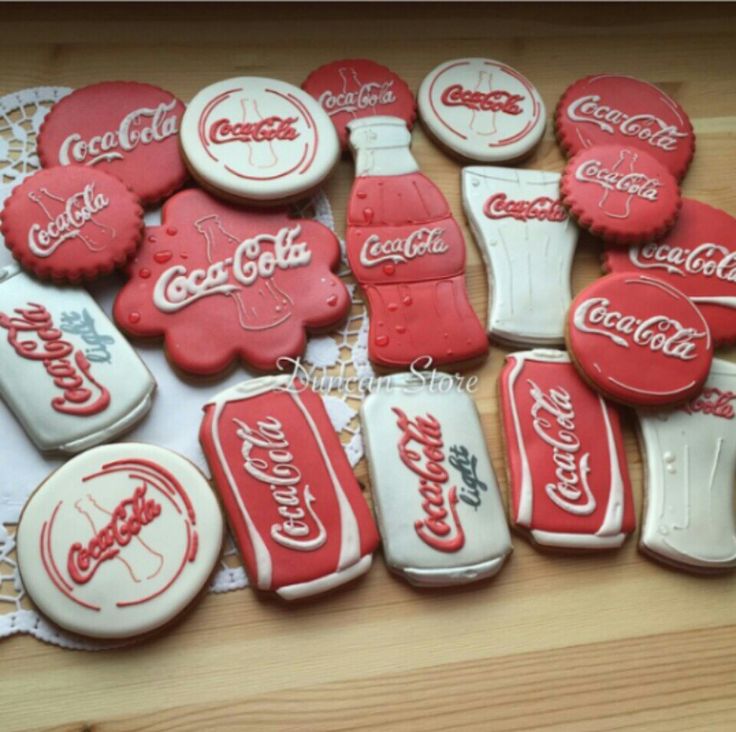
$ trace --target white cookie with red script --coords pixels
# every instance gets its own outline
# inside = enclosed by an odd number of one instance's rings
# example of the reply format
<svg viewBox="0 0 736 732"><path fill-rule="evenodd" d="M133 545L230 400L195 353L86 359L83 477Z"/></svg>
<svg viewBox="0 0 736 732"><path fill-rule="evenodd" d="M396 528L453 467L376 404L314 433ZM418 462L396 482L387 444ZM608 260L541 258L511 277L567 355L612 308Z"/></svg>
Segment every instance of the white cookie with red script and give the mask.
<svg viewBox="0 0 736 732"><path fill-rule="evenodd" d="M263 77L239 77L215 83L199 91L189 104L182 120L181 145L187 163L193 175L200 183L227 198L262 203L290 200L305 196L319 185L331 172L340 154L338 138L333 123L317 101L308 93L289 83Z"/></svg>
<svg viewBox="0 0 736 732"><path fill-rule="evenodd" d="M483 58L462 58L444 62L430 72L420 86L417 99L420 118L434 139L443 147L463 159L489 163L511 162L521 159L533 151L542 138L546 123L546 108L535 86L518 71L501 62Z"/></svg>
<svg viewBox="0 0 736 732"><path fill-rule="evenodd" d="M579 231L559 199L559 173L494 167L474 166L464 168L462 174L462 193L465 212L485 263L491 300L487 328L489 334L495 341L521 345L560 345L564 342L565 316L571 301L570 274Z"/></svg>
<svg viewBox="0 0 736 732"><path fill-rule="evenodd" d="M121 443L95 448L75 457L49 476L31 496L21 516L16 539L18 565L25 589L40 611L60 627L79 635L103 639L129 639L144 636L174 621L199 596L218 561L225 527L217 500L205 477L192 463L170 450L146 444Z"/></svg>

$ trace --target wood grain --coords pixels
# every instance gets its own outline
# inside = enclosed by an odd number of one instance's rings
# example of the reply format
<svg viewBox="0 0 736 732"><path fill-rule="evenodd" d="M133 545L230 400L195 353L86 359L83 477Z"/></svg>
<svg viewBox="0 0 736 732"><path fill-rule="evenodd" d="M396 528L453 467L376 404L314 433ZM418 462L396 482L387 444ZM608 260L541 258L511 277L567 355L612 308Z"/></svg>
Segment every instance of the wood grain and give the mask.
<svg viewBox="0 0 736 732"><path fill-rule="evenodd" d="M639 556L633 539L621 551L598 557L561 557L539 554L516 536L514 558L494 581L456 591L418 592L390 576L379 557L368 576L336 594L293 607L245 591L208 597L171 632L150 643L124 651L91 654L61 651L24 636L0 643L1 730L330 730L349 729L614 730L731 730L736 728L736 577L702 579L664 569ZM266 5L4 6L0 52L0 94L38 84L77 86L104 79L137 79L159 84L187 99L209 82L239 74L267 74L299 84L312 68L339 57L368 56L391 66L414 87L436 63L456 55L482 55L501 59L522 70L537 84L550 111L568 82L598 70L628 73L656 82L681 102L693 119L698 137L697 156L684 184L684 193L736 213L736 13L733 6L702 4L605 5L389 4ZM505 482L494 387L505 350L495 347L482 369L478 399L498 476ZM413 148L423 169L440 184L460 220L459 166L435 148L418 127ZM484 318L488 297L481 260L468 235L468 278L474 306ZM352 164L345 159L326 187L342 230ZM592 246L577 252L573 281L575 292L599 275L599 252ZM563 162L549 131L528 167L560 170ZM638 508L641 504L641 462L629 418L626 439Z"/></svg>

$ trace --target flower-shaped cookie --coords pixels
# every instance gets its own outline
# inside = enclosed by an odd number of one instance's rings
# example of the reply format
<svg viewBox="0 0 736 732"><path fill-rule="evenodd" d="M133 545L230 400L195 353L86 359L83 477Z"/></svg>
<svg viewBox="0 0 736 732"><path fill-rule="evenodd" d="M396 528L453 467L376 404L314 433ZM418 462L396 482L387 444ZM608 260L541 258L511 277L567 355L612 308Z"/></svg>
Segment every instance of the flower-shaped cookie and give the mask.
<svg viewBox="0 0 736 732"><path fill-rule="evenodd" d="M131 336L152 337L164 335L167 354L176 366L195 375L211 375L222 371L238 358L259 370L273 370L281 357L296 357L304 351L307 331L323 331L343 321L350 307L350 297L343 283L333 272L339 261L339 240L326 226L311 220L291 218L285 209L253 210L225 203L196 188L175 194L164 206L162 226L147 228L143 246L127 269L130 278L115 300L114 317L119 326Z"/></svg>

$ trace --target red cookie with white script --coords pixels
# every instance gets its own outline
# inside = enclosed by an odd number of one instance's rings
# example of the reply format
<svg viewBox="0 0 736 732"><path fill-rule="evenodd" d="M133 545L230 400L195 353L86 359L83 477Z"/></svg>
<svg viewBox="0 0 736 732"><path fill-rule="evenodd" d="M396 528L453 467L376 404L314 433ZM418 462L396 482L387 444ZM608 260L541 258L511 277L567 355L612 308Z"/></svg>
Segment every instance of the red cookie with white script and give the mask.
<svg viewBox="0 0 736 732"><path fill-rule="evenodd" d="M681 204L680 190L676 180L668 169L647 153L633 147L606 145L592 147L577 154L568 163L561 179L560 189L563 204L568 207L579 225L612 244L625 245L643 243L663 236L675 223Z"/></svg>
<svg viewBox="0 0 736 732"><path fill-rule="evenodd" d="M144 204L152 204L171 194L186 182L188 174L180 152L178 134L185 107L181 101L165 90L149 84L117 81L99 83L76 90L55 104L45 119L38 136L38 154L43 167L74 165L90 166L117 176L139 196Z"/></svg>
<svg viewBox="0 0 736 732"><path fill-rule="evenodd" d="M6 202L2 214L2 232L6 245L21 264L41 278L74 282L97 277L125 264L132 255L140 242L143 227L142 210L139 200L119 179L93 168L58 166L36 172L15 188Z"/></svg>
<svg viewBox="0 0 736 732"><path fill-rule="evenodd" d="M372 115L387 115L403 119L411 130L417 113L414 96L407 84L388 68L368 59L347 59L332 62L313 71L302 84L302 88L316 99L335 125L342 148L346 150L348 143L347 125L351 120Z"/></svg>
<svg viewBox="0 0 736 732"><path fill-rule="evenodd" d="M561 147L568 156L598 144L618 144L635 147L647 152L668 168L677 179L684 177L692 159L695 148L695 137L692 125L683 108L656 86L629 76L601 74L583 78L570 85L562 95L555 112L555 132Z"/></svg>
<svg viewBox="0 0 736 732"><path fill-rule="evenodd" d="M688 297L667 283L648 276L616 273L597 280L578 295L572 304L568 316L567 339L568 348L578 369L592 385L610 399L633 406L656 406L682 402L698 393L705 382L713 357L713 346L709 328L702 314Z"/></svg>
<svg viewBox="0 0 736 732"><path fill-rule="evenodd" d="M198 188L179 192L164 204L161 226L146 229L143 246L128 268L129 279L116 298L113 315L120 328L132 336L145 337L164 336L168 357L180 368L196 375L211 375L222 371L237 359L262 370L274 369L280 357L297 357L306 346L306 331L323 331L343 321L350 307L350 297L343 283L333 271L339 263L339 241L327 227L313 220L290 218L285 209L251 210L219 201Z"/></svg>
<svg viewBox="0 0 736 732"><path fill-rule="evenodd" d="M678 288L696 304L708 323L715 345L736 342L736 219L723 211L696 200L683 198L682 208L676 224L666 237L661 240L623 249L616 247L606 247L603 267L610 272L646 273Z"/></svg>

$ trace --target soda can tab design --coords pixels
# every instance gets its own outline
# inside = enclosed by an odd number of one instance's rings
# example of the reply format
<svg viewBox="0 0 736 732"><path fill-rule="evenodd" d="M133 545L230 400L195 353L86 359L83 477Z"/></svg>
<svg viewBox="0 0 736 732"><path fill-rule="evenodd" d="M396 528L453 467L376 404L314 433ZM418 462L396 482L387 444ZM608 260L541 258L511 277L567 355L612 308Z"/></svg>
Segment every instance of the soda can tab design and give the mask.
<svg viewBox="0 0 736 732"><path fill-rule="evenodd" d="M506 518L479 417L471 396L462 390L455 379L446 375L437 386L414 374L395 374L364 400L361 412L372 490L386 561L392 570L417 586L441 586L468 583L495 575L502 567L512 549Z"/></svg>
<svg viewBox="0 0 736 732"><path fill-rule="evenodd" d="M656 411L640 410L638 416L646 469L646 499L640 545L642 551L665 563L698 572L712 572L736 567L736 508L734 504L734 478L736 471L736 364L715 358L702 393L676 409Z"/></svg>
<svg viewBox="0 0 736 732"><path fill-rule="evenodd" d="M559 199L560 174L541 171L475 166L463 168L462 176L463 205L472 230L486 265L491 301L488 318L488 332L491 337L501 342L524 345L559 345L564 343L565 316L571 300L570 273L579 231Z"/></svg>
<svg viewBox="0 0 736 732"><path fill-rule="evenodd" d="M509 478L512 522L517 528L528 534L537 545L555 548L596 550L619 547L635 527L634 506L618 414L579 377L565 352L539 349L507 355L500 379L501 408Z"/></svg>
<svg viewBox="0 0 736 732"><path fill-rule="evenodd" d="M60 287L33 279L12 265L0 271L0 393L39 450L74 453L113 439L128 430L149 411L155 386L154 379L135 351L110 321L86 290Z"/></svg>
<svg viewBox="0 0 736 732"><path fill-rule="evenodd" d="M368 356L375 364L388 368L407 368L419 358L430 357L433 365L458 364L481 359L488 352L488 338L469 301L465 280L465 243L463 235L442 192L420 170L410 151L411 135L402 119L377 116L349 122L350 144L356 161L356 176L348 209L346 245L350 266L366 295L370 316Z"/></svg>
<svg viewBox="0 0 736 732"><path fill-rule="evenodd" d="M273 591L286 600L302 598L332 589L367 572L379 540L373 518L319 395L288 375L253 379L222 392L204 407L205 415L199 436L250 579L258 589Z"/></svg>

